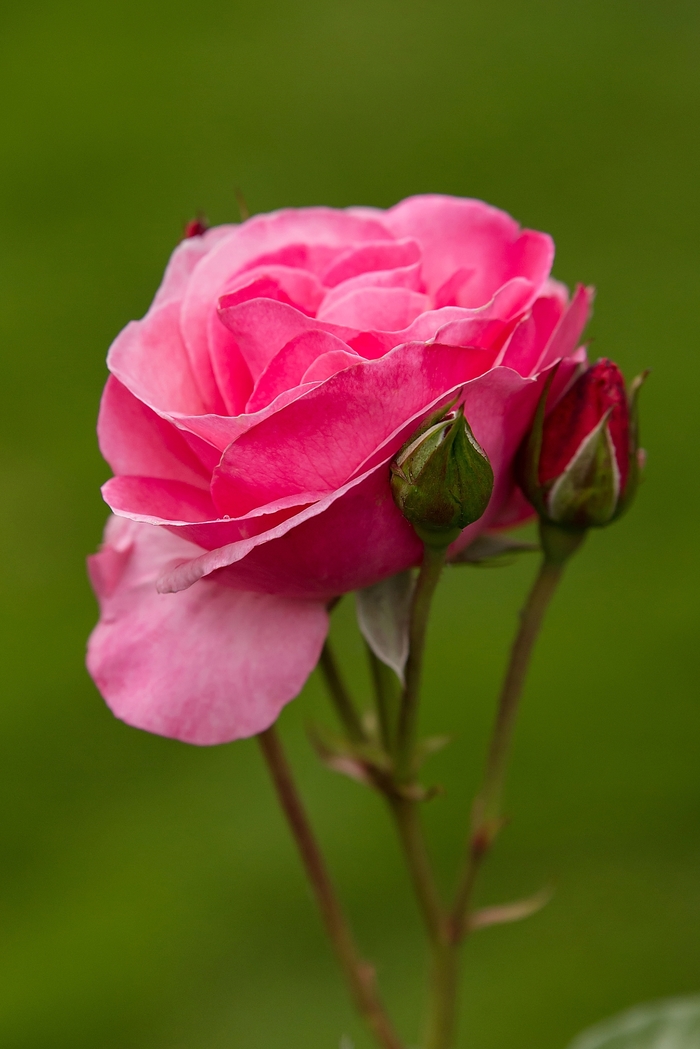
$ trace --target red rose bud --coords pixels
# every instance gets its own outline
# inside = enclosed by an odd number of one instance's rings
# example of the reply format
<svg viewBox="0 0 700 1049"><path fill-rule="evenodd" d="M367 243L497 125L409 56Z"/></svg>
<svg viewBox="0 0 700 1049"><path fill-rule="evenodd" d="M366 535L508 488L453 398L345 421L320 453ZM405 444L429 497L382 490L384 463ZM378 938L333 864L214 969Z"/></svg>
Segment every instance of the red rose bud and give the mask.
<svg viewBox="0 0 700 1049"><path fill-rule="evenodd" d="M209 225L206 219L203 215L199 215L197 218L190 221L185 226L182 239L189 239L196 236L200 236L208 230Z"/></svg>
<svg viewBox="0 0 700 1049"><path fill-rule="evenodd" d="M457 538L462 530L482 516L490 500L494 481L492 469L486 454L476 440L461 409L441 418L431 417L401 450L391 466L391 485L395 502L425 544L438 548L446 547Z"/></svg>
<svg viewBox="0 0 700 1049"><path fill-rule="evenodd" d="M647 373L635 379L628 394L619 368L608 359L600 359L579 377L546 418L544 413L549 384L542 395L531 430L524 443L516 466L519 483L543 520L566 530L582 532L591 527L602 527L616 519L630 503L637 486L641 456L638 448L637 395Z"/></svg>

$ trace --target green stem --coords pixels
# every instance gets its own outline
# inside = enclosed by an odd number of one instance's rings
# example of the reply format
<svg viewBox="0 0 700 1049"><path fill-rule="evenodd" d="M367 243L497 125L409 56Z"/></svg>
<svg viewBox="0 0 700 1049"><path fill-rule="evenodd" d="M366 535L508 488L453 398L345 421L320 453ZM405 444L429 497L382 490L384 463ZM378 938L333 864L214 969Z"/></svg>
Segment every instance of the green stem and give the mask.
<svg viewBox="0 0 700 1049"><path fill-rule="evenodd" d="M446 548L437 549L424 545L424 556L413 597L411 612L408 661L406 665L405 684L401 699L396 744L397 773L401 781L409 780L413 774L412 765L417 719L423 656L428 620L432 600L445 560Z"/></svg>
<svg viewBox="0 0 700 1049"><path fill-rule="evenodd" d="M468 932L468 917L476 879L482 862L500 829L501 823L501 804L507 765L518 708L532 652L546 611L562 575L565 559L555 561L545 556L521 614L519 629L512 647L509 663L500 696L482 785L473 807L471 835L465 866L458 888L452 913L452 935L457 941Z"/></svg>
<svg viewBox="0 0 700 1049"><path fill-rule="evenodd" d="M296 843L329 937L332 943L349 987L355 1004L382 1049L403 1049L402 1043L393 1028L376 990L374 968L361 958L345 915L339 902L295 785L290 768L274 726L257 736L261 750L273 780L277 795Z"/></svg>
<svg viewBox="0 0 700 1049"><path fill-rule="evenodd" d="M447 1049L451 1045L455 1030L458 968L458 945L451 941L448 921L437 888L420 821L417 803L409 799L393 796L388 799L395 820L415 894L425 925L429 941L431 961L429 1011L426 1033L426 1049Z"/></svg>
<svg viewBox="0 0 700 1049"><path fill-rule="evenodd" d="M366 742L366 734L348 691L343 681L329 641L327 640L323 647L319 661L319 665L326 681L330 695L338 715L350 738L354 742Z"/></svg>

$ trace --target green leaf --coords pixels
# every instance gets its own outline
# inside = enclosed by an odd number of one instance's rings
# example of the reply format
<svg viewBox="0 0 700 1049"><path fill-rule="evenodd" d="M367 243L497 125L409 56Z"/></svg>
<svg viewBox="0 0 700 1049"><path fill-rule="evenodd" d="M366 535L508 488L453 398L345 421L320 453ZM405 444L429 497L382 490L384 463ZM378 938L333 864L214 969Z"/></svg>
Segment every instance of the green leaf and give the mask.
<svg viewBox="0 0 700 1049"><path fill-rule="evenodd" d="M700 1044L700 996L655 1002L638 1006L592 1028L577 1037L567 1049L697 1049Z"/></svg>
<svg viewBox="0 0 700 1049"><path fill-rule="evenodd" d="M410 611L414 585L412 573L405 570L372 586L356 592L356 607L359 629L377 658L394 670L403 685L404 671L409 649L409 631Z"/></svg>

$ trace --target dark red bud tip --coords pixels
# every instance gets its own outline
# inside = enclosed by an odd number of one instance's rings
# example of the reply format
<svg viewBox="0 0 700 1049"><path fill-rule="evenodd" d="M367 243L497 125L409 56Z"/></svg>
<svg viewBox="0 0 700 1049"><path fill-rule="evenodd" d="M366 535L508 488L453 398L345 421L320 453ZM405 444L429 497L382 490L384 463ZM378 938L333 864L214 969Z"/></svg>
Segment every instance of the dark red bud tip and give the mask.
<svg viewBox="0 0 700 1049"><path fill-rule="evenodd" d="M196 236L201 236L208 230L209 226L207 220L202 216L197 216L199 217L190 221L185 226L182 239L189 239Z"/></svg>
<svg viewBox="0 0 700 1049"><path fill-rule="evenodd" d="M600 359L579 377L545 420L542 435L542 446L539 463L539 482L544 485L562 475L583 442L599 424L605 414L609 413L607 424L615 454L616 465L619 471L619 488L623 493L627 482L629 451L629 410L624 378L616 364L608 359Z"/></svg>

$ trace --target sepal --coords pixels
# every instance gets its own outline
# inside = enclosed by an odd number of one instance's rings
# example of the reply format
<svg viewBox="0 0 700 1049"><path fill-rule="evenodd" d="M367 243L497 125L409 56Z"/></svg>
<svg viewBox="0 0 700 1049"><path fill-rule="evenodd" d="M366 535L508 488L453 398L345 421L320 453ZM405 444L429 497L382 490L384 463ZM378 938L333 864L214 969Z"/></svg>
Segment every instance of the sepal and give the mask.
<svg viewBox="0 0 700 1049"><path fill-rule="evenodd" d="M477 441L461 407L455 412L444 413L427 428L423 427L404 445L391 465L391 484L394 500L419 537L428 546L441 550L456 540L463 529L480 518L487 508L493 488L494 476L488 457Z"/></svg>

